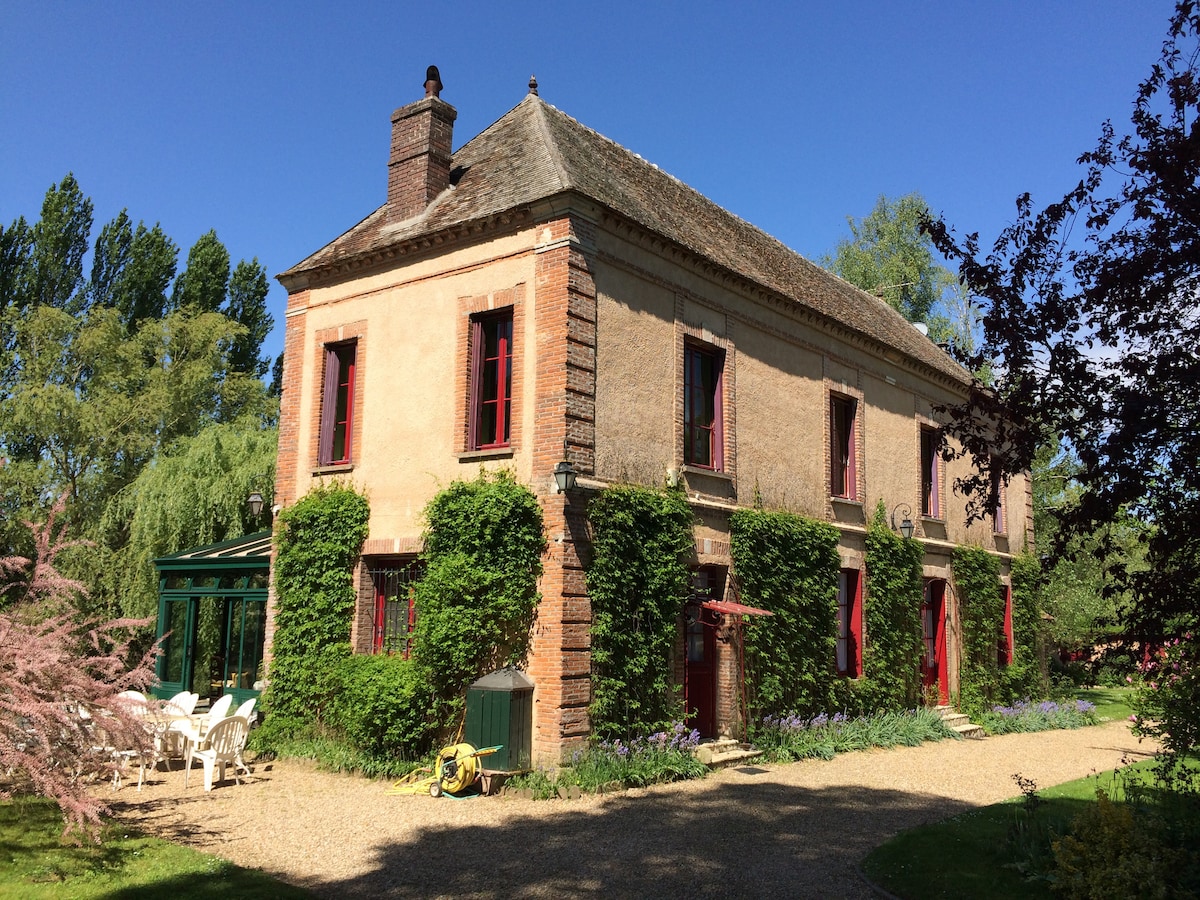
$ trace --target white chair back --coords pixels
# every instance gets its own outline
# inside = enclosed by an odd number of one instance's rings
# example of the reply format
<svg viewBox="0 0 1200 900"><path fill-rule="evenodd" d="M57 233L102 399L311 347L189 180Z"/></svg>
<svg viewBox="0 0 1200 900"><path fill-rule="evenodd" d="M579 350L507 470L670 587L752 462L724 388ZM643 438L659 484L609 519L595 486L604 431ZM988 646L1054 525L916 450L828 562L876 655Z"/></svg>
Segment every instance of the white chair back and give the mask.
<svg viewBox="0 0 1200 900"><path fill-rule="evenodd" d="M199 698L198 694L193 693L186 691L182 691L168 700L164 706L164 710L171 715L186 716L190 716L194 710Z"/></svg>
<svg viewBox="0 0 1200 900"><path fill-rule="evenodd" d="M233 698L231 694L224 694L219 698L212 702L206 720L205 729L210 729L217 723L227 716L231 707Z"/></svg>
<svg viewBox="0 0 1200 900"><path fill-rule="evenodd" d="M252 697L240 704L234 713L235 716L239 716L245 718L249 724L253 722L254 710L256 703L256 698Z"/></svg>

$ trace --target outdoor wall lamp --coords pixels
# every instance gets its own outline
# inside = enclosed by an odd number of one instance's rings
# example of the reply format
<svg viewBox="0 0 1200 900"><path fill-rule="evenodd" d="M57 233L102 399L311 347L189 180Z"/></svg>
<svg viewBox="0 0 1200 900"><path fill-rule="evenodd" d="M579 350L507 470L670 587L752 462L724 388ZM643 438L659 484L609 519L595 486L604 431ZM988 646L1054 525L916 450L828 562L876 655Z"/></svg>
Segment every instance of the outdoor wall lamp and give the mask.
<svg viewBox="0 0 1200 900"><path fill-rule="evenodd" d="M569 461L563 460L556 464L553 473L557 489L557 493L563 493L572 490L576 487L577 474L572 465Z"/></svg>
<svg viewBox="0 0 1200 900"><path fill-rule="evenodd" d="M264 504L264 500L263 495L255 489L247 498L246 502L249 513L252 518L257 518L261 515Z"/></svg>
<svg viewBox="0 0 1200 900"><path fill-rule="evenodd" d="M893 530L898 530L906 540L912 538L914 531L914 524L911 518L912 511L910 506L905 503L901 503L894 508L891 514L891 526ZM903 518L897 527L896 518L897 512L903 510Z"/></svg>

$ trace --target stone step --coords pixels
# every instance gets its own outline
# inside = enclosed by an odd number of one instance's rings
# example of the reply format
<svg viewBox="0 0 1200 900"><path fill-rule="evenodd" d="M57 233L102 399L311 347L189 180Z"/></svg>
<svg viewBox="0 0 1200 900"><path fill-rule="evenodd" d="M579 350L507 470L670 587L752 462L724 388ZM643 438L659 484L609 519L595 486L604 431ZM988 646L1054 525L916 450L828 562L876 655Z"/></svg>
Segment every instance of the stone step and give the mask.
<svg viewBox="0 0 1200 900"><path fill-rule="evenodd" d="M968 722L949 726L963 738L972 739L982 739L986 736L984 731L981 726Z"/></svg>
<svg viewBox="0 0 1200 900"><path fill-rule="evenodd" d="M969 716L959 713L948 714L941 717L943 722L950 728L970 723Z"/></svg>
<svg viewBox="0 0 1200 900"><path fill-rule="evenodd" d="M749 745L732 739L719 739L704 742L693 750L693 755L700 761L709 767L716 768L733 764L760 756L762 751L756 750Z"/></svg>

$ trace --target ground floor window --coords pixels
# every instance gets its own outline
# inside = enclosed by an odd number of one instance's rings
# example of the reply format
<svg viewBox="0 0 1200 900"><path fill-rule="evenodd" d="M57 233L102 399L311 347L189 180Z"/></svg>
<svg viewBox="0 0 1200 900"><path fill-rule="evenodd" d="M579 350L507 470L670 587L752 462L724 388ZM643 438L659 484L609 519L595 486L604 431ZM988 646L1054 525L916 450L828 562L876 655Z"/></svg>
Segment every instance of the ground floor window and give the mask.
<svg viewBox="0 0 1200 900"><path fill-rule="evenodd" d="M368 570L373 588L374 601L372 653L400 654L404 658L410 657L417 616L415 597L415 586L423 571L423 564L413 557L400 557L373 561Z"/></svg>
<svg viewBox="0 0 1200 900"><path fill-rule="evenodd" d="M837 613L837 633L836 656L837 671L840 676L855 678L862 674L862 625L861 582L859 571L854 569L843 569L839 571Z"/></svg>

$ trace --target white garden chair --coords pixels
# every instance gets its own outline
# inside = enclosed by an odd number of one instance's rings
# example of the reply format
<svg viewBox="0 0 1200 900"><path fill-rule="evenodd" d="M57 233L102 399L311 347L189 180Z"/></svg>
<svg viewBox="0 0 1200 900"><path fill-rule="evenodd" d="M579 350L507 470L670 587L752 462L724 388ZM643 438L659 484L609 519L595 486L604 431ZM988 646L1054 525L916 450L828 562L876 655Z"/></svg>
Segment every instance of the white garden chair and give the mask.
<svg viewBox="0 0 1200 900"><path fill-rule="evenodd" d="M226 764L233 764L235 781L240 785L239 768L249 774L249 769L239 760L248 734L248 724L245 718L238 716L230 716L215 723L201 743L189 743L187 766L185 772L185 790L189 783L191 766L194 759L200 759L204 766L205 791L212 791L214 769L219 767L218 780L224 780Z"/></svg>

